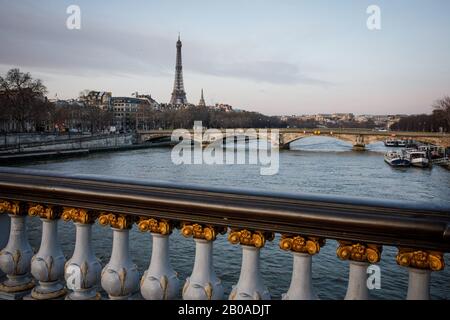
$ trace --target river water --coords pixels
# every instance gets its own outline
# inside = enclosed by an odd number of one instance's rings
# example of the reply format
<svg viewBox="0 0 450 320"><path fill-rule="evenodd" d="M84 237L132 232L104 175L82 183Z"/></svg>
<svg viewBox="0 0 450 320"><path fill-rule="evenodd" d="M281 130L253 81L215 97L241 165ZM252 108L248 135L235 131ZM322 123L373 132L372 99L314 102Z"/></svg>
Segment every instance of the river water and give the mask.
<svg viewBox="0 0 450 320"><path fill-rule="evenodd" d="M367 152L353 152L350 145L330 138L310 137L293 143L290 150L280 152L279 174L271 176L260 176L260 167L256 165L174 165L171 160L171 151L167 148L159 148L96 154L78 158L21 164L22 167L72 173L99 174L109 176L121 176L212 186L238 187L253 190L265 190L340 195L399 200L424 201L450 204L450 172L440 167L429 169L408 168L404 169L392 168L383 162L384 145L380 143L369 145ZM348 262L339 260L336 255L337 242L328 239L326 246L313 259L313 284L320 299L342 299L345 295L348 273ZM266 244L261 254L261 270L263 279L274 299L280 299L282 294L289 288L292 268L292 255L278 249L279 235L274 241ZM381 264L381 289L370 291L373 299L402 299L406 297L408 271L395 263L396 248L384 246ZM240 248L227 242L225 235L214 242L214 261L216 273L222 279L227 295L238 280L241 260ZM183 281L191 273L194 261L194 241L181 236L177 230L171 237L171 262ZM141 272L147 269L151 253L151 236L132 229L131 236L131 253ZM444 271L432 273L431 294L433 299L450 299L450 257L447 253L445 257L447 267ZM93 233L94 249L104 265L108 262L112 243L112 231L108 228L95 225ZM74 248L75 231L72 223L60 222L60 237L64 253L70 258ZM38 219L29 219L29 237L32 245L37 251L40 243L40 223Z"/></svg>

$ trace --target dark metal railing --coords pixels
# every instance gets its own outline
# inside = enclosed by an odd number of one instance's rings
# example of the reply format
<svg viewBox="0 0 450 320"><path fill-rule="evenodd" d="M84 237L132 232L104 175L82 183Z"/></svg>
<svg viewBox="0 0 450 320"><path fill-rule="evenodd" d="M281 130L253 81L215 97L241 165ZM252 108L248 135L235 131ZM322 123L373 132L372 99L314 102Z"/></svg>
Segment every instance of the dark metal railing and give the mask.
<svg viewBox="0 0 450 320"><path fill-rule="evenodd" d="M446 204L403 201L380 200L335 196L324 196L270 192L263 192L145 181L134 179L75 174L65 174L34 170L10 168L0 168L0 199L88 209L130 215L145 216L210 225L245 228L285 234L293 234L405 247L436 250L450 253L450 206Z"/></svg>

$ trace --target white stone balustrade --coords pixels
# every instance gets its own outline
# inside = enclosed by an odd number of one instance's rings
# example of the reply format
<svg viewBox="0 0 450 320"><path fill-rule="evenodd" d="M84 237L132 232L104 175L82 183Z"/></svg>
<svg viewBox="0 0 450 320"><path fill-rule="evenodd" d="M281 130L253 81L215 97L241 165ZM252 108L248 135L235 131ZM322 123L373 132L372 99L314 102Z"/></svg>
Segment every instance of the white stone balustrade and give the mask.
<svg viewBox="0 0 450 320"><path fill-rule="evenodd" d="M242 262L240 276L237 284L233 288L229 297L230 300L269 300L271 297L269 292L262 279L260 271L260 250L265 244L266 240L273 240L273 234L260 232L258 231L254 232L246 230L231 230L228 240L233 244L237 244L240 243L242 248Z"/></svg>
<svg viewBox="0 0 450 320"><path fill-rule="evenodd" d="M131 229L134 219L130 216L111 214L101 214L98 220L101 225L110 225L113 231L113 242L111 258L109 262L103 269L101 277L101 284L103 288L108 294L109 298L113 300L124 300L128 299L139 290L139 281L140 275L137 267L133 262L130 256L129 247L129 229Z"/></svg>
<svg viewBox="0 0 450 320"><path fill-rule="evenodd" d="M31 291L31 298L40 300L49 299L56 299L66 295L66 290L64 285L61 281L64 275L64 267L66 260L62 252L57 235L57 229L60 216L60 211L51 207L45 207L41 205L32 205L28 211L30 216L37 216L41 218L42 224L42 233L41 244L38 253L32 258L31 267L31 273L38 282L37 286Z"/></svg>
<svg viewBox="0 0 450 320"><path fill-rule="evenodd" d="M140 291L142 298L156 300L179 298L181 283L171 265L169 257L169 237L175 224L168 220L113 213L98 213L83 209L54 207L49 205L31 204L0 200L0 249L0 269L5 273L0 284L0 299L60 299L64 297L75 300L100 299L98 288L100 282L110 299L124 300L130 298ZM214 271L213 254L213 244L219 234L226 233L227 228L186 222L181 224L181 233L186 237L193 237L195 244L195 261L191 275L186 279L181 295L184 300L216 300L224 298L224 287ZM272 298L262 279L260 271L260 252L266 241L273 239L273 233L232 228L227 239L233 244L240 244L242 249L242 262L240 275L228 298L234 300L266 300ZM325 243L325 239L316 237L282 234L280 248L293 253L293 266L291 282L288 291L281 296L285 300L318 300L312 284L312 258ZM340 260L349 260L349 275L345 300L356 300L371 299L367 282L369 265L380 261L382 250L380 245L340 240L336 253ZM408 300L430 300L430 280L432 272L444 270L444 260L442 252L405 248L400 248L395 261L409 272L409 281L406 296ZM138 222L139 230L150 232L153 240L151 261L140 282L138 269L131 259L129 247L129 232L134 222ZM100 261L95 257L92 247L92 225L98 218L99 224L111 227L113 234L112 255L102 272ZM60 217L75 224L76 230L75 248L72 258L66 263L58 239L58 222ZM27 238L26 220L28 215L42 219L42 236L39 251L34 255ZM67 290L62 282L64 276L71 293L66 296Z"/></svg>
<svg viewBox="0 0 450 320"><path fill-rule="evenodd" d="M187 278L183 289L182 296L184 300L220 300L224 298L224 289L221 281L214 272L213 261L213 242L216 238L216 234L226 232L226 228L219 228L211 226L204 226L197 224L185 224L182 229L182 234L186 237L193 236L196 244L195 262L191 276Z"/></svg>
<svg viewBox="0 0 450 320"><path fill-rule="evenodd" d="M92 223L94 223L96 218L95 214L83 209L65 208L62 216L65 221L71 220L75 223L76 233L75 249L72 258L65 264L65 278L68 288L73 291L65 298L71 300L92 300L101 298L98 288L101 272L101 266L100 262L95 256L92 246Z"/></svg>
<svg viewBox="0 0 450 320"><path fill-rule="evenodd" d="M145 272L141 280L141 295L148 300L169 300L174 299L178 296L180 289L180 280L178 279L178 275L173 269L170 263L169 254L169 236L172 231L172 227L169 221L143 218L139 221L138 226L141 231L150 231L151 233L153 242L151 259L149 267Z"/></svg>
<svg viewBox="0 0 450 320"><path fill-rule="evenodd" d="M26 218L27 211L20 207L18 203L2 201L0 204L0 212L4 212L8 213L11 220L9 237L7 245L0 252L0 269L6 274L7 279L0 284L0 294L3 298L12 299L17 299L21 298L29 292L34 286L34 281L30 273L33 251L28 241L27 235Z"/></svg>

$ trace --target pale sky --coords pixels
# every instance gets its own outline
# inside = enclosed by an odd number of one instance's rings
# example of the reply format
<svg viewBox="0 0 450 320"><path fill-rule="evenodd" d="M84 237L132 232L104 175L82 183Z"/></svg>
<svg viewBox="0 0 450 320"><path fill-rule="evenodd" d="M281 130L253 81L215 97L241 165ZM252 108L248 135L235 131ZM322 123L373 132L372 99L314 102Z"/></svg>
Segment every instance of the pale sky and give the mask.
<svg viewBox="0 0 450 320"><path fill-rule="evenodd" d="M149 93L159 102L169 102L173 84L177 34L181 31L185 88L189 102L197 104L203 87L207 104L226 103L238 108L276 115L344 112L380 114L430 112L432 103L437 99L450 94L450 0L342 0L266 0L214 0L164 1L132 0L124 1L0 0L0 75L15 66L43 80L49 91L48 97L74 98L84 89L112 91L114 96L129 96L132 92ZM73 3L81 7L81 30L66 29L67 7ZM381 10L381 30L371 31L365 26L369 15L365 12L369 5L378 5Z"/></svg>

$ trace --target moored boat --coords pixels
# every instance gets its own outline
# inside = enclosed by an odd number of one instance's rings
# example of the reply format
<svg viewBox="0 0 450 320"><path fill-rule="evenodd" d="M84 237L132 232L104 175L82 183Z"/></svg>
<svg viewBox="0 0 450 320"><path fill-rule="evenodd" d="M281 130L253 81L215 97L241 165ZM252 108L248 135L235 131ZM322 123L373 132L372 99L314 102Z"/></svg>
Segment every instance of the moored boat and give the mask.
<svg viewBox="0 0 450 320"><path fill-rule="evenodd" d="M429 166L430 165L430 161L427 156L427 154L425 151L413 150L406 150L406 153L411 165L417 167L425 168Z"/></svg>
<svg viewBox="0 0 450 320"><path fill-rule="evenodd" d="M445 149L434 145L421 145L423 146L419 146L418 150L421 151L425 152L428 158L433 159L438 159L444 157L445 157Z"/></svg>
<svg viewBox="0 0 450 320"><path fill-rule="evenodd" d="M384 145L387 147L406 147L409 143L410 145L410 141L406 140L396 139L391 138L384 141Z"/></svg>
<svg viewBox="0 0 450 320"><path fill-rule="evenodd" d="M407 141L403 140L397 140L397 146L400 147L406 147L407 145Z"/></svg>
<svg viewBox="0 0 450 320"><path fill-rule="evenodd" d="M384 141L384 145L387 147L397 147L397 140L389 139Z"/></svg>
<svg viewBox="0 0 450 320"><path fill-rule="evenodd" d="M385 154L384 159L388 164L394 167L406 167L410 166L410 161L406 155L402 152L392 151L390 151Z"/></svg>

